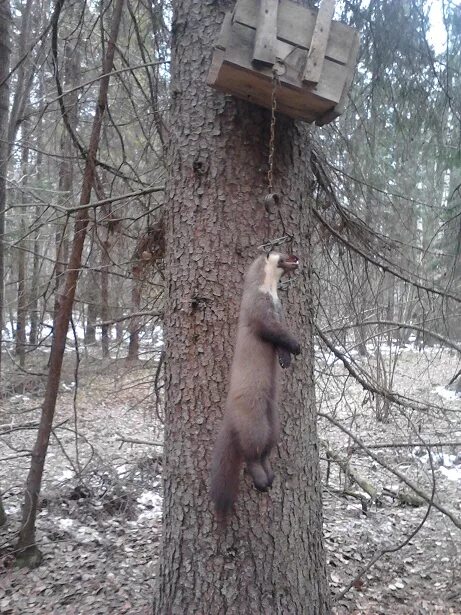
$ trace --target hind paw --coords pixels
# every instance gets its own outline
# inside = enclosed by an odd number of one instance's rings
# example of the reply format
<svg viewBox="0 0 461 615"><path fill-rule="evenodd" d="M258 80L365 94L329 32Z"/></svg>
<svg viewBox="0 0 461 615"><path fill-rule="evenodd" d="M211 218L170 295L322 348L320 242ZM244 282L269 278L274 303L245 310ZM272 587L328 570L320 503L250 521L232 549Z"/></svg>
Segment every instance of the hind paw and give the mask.
<svg viewBox="0 0 461 615"><path fill-rule="evenodd" d="M263 485L254 483L254 487L260 492L268 492L271 487L271 485L269 484Z"/></svg>

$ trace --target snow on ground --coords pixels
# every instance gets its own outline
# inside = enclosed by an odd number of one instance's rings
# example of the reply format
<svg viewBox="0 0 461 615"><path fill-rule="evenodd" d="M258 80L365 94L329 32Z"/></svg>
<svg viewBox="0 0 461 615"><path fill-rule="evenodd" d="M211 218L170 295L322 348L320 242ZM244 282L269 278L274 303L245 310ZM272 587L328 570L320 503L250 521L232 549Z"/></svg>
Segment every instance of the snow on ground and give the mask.
<svg viewBox="0 0 461 615"><path fill-rule="evenodd" d="M67 370L57 408L56 435L52 441L43 484L41 509L37 522L37 538L45 557L41 567L31 571L12 569L8 546L18 528L24 477L29 465L28 457L4 460L29 449L35 430L12 431L0 441L0 480L10 525L0 530L0 613L7 615L63 614L82 615L127 613L137 615L150 613L161 528L161 460L158 446L122 443L121 438L157 443L163 438L151 390L153 367L140 362L128 370L124 361L115 361L108 367L91 355L81 367L77 405L77 440L75 435L73 398L76 380L72 369ZM423 442L461 442L461 398L440 396L441 389L459 366L453 356L436 348L422 354L411 348L400 352L392 386L408 395L433 404L435 409L424 416L413 409L391 407L387 424L374 420L375 400L354 382L335 358L318 356L317 372L318 401L323 412L331 413L368 445L408 443L409 447L372 449L379 457L431 493L431 465L437 482L436 499L461 519L461 445L427 448ZM324 419L319 421L319 438L351 463L354 470L377 489L378 496L373 503L357 485L345 485L343 474L332 463L328 473L325 452L321 451L324 492L325 539L332 592L337 595L351 582L377 552L403 542L423 518L428 506L402 506L399 496L409 491L398 480L354 447L347 437ZM355 586L335 604L335 615L461 614L461 531L445 516L433 509L419 533L402 550L384 556L355 582ZM40 396L28 395L12 396L0 406L1 425L12 428L37 421ZM350 353L357 365L373 364L373 358L362 358ZM385 360L392 359L392 347Z"/></svg>

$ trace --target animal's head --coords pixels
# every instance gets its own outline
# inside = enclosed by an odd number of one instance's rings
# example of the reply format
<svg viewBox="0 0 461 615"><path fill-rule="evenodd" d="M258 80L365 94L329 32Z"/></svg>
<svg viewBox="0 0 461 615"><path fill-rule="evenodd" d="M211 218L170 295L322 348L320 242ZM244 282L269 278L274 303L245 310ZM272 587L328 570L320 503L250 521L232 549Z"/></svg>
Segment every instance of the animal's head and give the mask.
<svg viewBox="0 0 461 615"><path fill-rule="evenodd" d="M299 264L299 260L296 256L283 253L271 252L266 257L267 264L273 267L275 272L281 277L283 275L294 271L298 268Z"/></svg>

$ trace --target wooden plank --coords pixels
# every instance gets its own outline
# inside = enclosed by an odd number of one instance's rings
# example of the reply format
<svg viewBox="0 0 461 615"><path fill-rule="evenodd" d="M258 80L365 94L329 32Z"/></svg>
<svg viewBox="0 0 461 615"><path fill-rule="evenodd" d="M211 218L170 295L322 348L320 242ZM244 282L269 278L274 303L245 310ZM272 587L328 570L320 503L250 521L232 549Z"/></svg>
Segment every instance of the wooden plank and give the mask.
<svg viewBox="0 0 461 615"><path fill-rule="evenodd" d="M342 94L340 100L332 110L327 111L327 113L316 121L317 126L322 126L334 120L344 112L348 99L348 95L353 79L356 67L357 58L360 44L360 38L358 33L356 31L353 44L351 47L349 59L347 66L347 75L345 80Z"/></svg>
<svg viewBox="0 0 461 615"><path fill-rule="evenodd" d="M271 66L275 63L275 46L277 35L277 24L278 0L259 0L259 10L254 49L253 56L253 62Z"/></svg>
<svg viewBox="0 0 461 615"><path fill-rule="evenodd" d="M214 87L219 80L220 72L223 62L225 54L225 51L219 48L216 48L213 53L211 64L208 72L207 79L207 84Z"/></svg>
<svg viewBox="0 0 461 615"><path fill-rule="evenodd" d="M272 69L264 65L256 72L252 65L252 51L254 46L255 30L234 22L226 50L225 62L236 66L254 73L256 79L262 78L266 80L272 81ZM317 99L323 99L318 111L330 109L340 100L346 75L345 66L328 60L324 65L324 73L319 84L308 91L313 95L309 97L312 105ZM285 58L284 64L286 71L279 78L282 85L308 92L307 88L302 88L299 78L300 69L305 58L302 50L282 41L277 40L275 51L278 58ZM330 104L325 108L325 102Z"/></svg>
<svg viewBox="0 0 461 615"><path fill-rule="evenodd" d="M277 38L301 49L308 50L316 22L317 10L306 8L289 0L279 0ZM326 58L344 64L348 62L349 52L355 33L355 29L333 20L325 54ZM235 9L234 22L256 29L258 20L259 0L238 0Z"/></svg>
<svg viewBox="0 0 461 615"><path fill-rule="evenodd" d="M218 78L213 87L226 93L230 92L238 98L265 108L270 109L271 105L272 82L268 79L254 77L254 73L237 67L224 62L221 67ZM298 90L290 91L286 88L280 88L277 93L277 111L290 117L303 120L312 123L321 114L321 110L313 112L309 106L306 106L306 99L304 94ZM322 109L326 110L328 108L325 104Z"/></svg>
<svg viewBox="0 0 461 615"><path fill-rule="evenodd" d="M232 13L229 12L225 14L221 28L220 33L215 43L215 48L225 50L231 33L232 27Z"/></svg>
<svg viewBox="0 0 461 615"><path fill-rule="evenodd" d="M341 114L347 102L347 96L355 68L359 45L359 38L357 32L353 31L353 43L350 48L346 66L326 59L321 81L318 85L309 89L302 87L299 78L299 72L305 57L306 52L278 39L275 47L276 57L285 57L285 73L280 76L281 84L277 93L278 111L288 116L323 125L331 121ZM256 33L254 29L225 20L218 43L219 47L214 52L208 78L208 84L220 90L264 107L270 108L272 88L272 69L266 65L257 70L252 66L252 57Z"/></svg>
<svg viewBox="0 0 461 615"><path fill-rule="evenodd" d="M207 77L207 84L213 87L217 80L224 58L226 48L232 32L232 21L233 15L229 12L225 14L219 35L216 41L211 63Z"/></svg>
<svg viewBox="0 0 461 615"><path fill-rule="evenodd" d="M335 7L335 0L322 0L320 4L315 26L310 45L305 67L302 76L302 81L306 84L317 84L321 77L330 30Z"/></svg>

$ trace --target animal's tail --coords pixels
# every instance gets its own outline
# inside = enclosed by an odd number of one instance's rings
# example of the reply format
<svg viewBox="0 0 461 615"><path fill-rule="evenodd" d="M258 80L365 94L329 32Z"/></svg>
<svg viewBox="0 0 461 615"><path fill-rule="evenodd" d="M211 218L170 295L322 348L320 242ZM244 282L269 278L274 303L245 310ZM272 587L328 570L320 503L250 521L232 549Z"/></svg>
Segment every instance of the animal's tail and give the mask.
<svg viewBox="0 0 461 615"><path fill-rule="evenodd" d="M238 449L234 435L228 426L224 425L219 435L215 445L211 469L211 474L210 495L215 505L217 517L220 524L226 523L228 516L232 509L237 497L241 468L243 459Z"/></svg>

